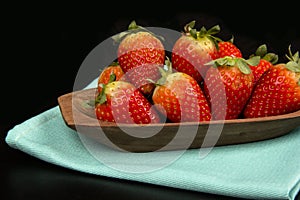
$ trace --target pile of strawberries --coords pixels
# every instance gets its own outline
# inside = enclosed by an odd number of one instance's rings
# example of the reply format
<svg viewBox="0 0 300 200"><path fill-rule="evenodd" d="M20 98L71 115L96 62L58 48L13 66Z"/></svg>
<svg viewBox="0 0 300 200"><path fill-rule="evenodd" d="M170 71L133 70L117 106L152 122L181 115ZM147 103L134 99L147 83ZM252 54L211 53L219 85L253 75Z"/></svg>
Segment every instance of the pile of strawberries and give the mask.
<svg viewBox="0 0 300 200"><path fill-rule="evenodd" d="M208 30L204 26L199 30L194 29L195 20L185 25L181 35L174 44L170 58L165 54L164 39L132 21L127 30L111 38L118 44L117 59L101 71L98 80L98 93L95 100L95 109L96 115L99 120L111 122L143 124L167 122L197 122L215 120L264 117L284 114L300 110L300 64L299 53L292 54L290 45L288 48L287 63L278 63L278 56L274 53L268 53L265 43L258 47L256 52L248 58L244 58L241 50L232 41L225 41L213 35L220 33L220 27L217 25Z"/></svg>

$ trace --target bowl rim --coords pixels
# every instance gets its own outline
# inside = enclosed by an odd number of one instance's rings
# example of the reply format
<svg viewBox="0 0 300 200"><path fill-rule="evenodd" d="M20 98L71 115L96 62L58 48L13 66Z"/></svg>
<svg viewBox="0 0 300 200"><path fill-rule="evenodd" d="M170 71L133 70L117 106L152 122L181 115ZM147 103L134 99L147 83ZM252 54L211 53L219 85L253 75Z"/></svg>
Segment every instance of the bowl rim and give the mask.
<svg viewBox="0 0 300 200"><path fill-rule="evenodd" d="M295 118L299 118L300 116L300 109L296 111L284 114L278 115L269 116L265 116L253 118L241 118L233 119L215 120L213 119L209 121L191 122L163 122L159 123L141 124L129 124L123 123L107 122L99 120L78 109L75 110L77 110L76 114L80 114L86 117L93 119L93 121L97 121L97 126L101 125L101 127L117 127L121 126L128 127L134 126L132 127L141 126L176 126L189 125L193 126L197 125L199 126L203 125L220 124L226 124L245 123L264 122L277 120L281 120ZM63 102L63 99L68 99L68 101L71 101L72 107L73 110L77 107L74 108L74 100L73 102L74 95L92 91L97 92L97 88L87 88L89 89L85 89L68 93L65 94L58 97L59 107L62 108L62 107L65 102ZM64 113L63 109L61 109L61 110L63 117L65 113ZM90 123L89 126L91 125Z"/></svg>

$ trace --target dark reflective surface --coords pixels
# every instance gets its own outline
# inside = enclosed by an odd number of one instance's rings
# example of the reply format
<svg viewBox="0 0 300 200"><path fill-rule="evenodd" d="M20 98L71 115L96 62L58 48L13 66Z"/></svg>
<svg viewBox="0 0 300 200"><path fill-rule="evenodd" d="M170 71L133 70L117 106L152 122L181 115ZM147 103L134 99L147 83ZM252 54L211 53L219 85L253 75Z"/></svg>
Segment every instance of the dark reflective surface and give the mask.
<svg viewBox="0 0 300 200"><path fill-rule="evenodd" d="M185 199L228 199L228 197L219 196L208 194L182 190L135 182L87 174L67 169L41 161L21 152L9 149L9 148L3 146L5 150L1 152L1 195L0 193L1 199L12 199L16 200L21 199L79 199L167 199L176 199L180 200Z"/></svg>

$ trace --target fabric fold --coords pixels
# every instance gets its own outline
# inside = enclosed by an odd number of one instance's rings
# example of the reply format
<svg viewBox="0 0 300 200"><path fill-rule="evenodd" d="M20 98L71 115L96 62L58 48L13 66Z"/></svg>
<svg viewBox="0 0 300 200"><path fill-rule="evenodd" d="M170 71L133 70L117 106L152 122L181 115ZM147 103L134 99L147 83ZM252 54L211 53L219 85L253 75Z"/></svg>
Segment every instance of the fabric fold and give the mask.
<svg viewBox="0 0 300 200"><path fill-rule="evenodd" d="M199 149L192 149L181 152L172 151L166 152L136 153L118 152L91 140L71 129L65 124L58 106L56 106L12 128L8 133L5 139L9 146L45 161L67 168L91 174L147 183L170 187L242 198L281 199L294 199L299 191L300 185L300 126L287 134L273 139L243 144L214 147L208 155L203 158L199 158Z"/></svg>

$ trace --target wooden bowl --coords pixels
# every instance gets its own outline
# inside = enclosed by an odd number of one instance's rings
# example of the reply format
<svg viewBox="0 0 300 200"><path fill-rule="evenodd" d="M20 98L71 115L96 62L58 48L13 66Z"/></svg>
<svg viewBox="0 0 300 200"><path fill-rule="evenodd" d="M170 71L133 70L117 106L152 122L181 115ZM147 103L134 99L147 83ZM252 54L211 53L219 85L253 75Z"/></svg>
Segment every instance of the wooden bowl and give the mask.
<svg viewBox="0 0 300 200"><path fill-rule="evenodd" d="M172 150L178 150L198 148L228 145L239 144L253 142L275 138L287 134L291 131L300 126L300 110L287 114L275 116L246 119L240 119L194 123L195 122L173 123L166 123L142 125L119 124L100 121L96 118L93 107L86 103L94 99L97 92L97 88L92 88L73 92L63 95L58 98L59 107L66 125L79 133L94 139L99 142L117 150L135 152L146 152Z"/></svg>

